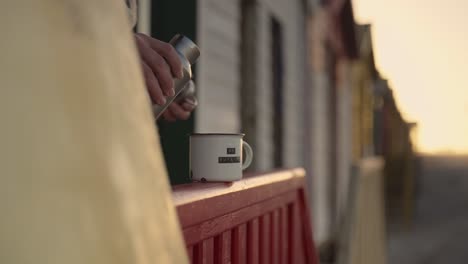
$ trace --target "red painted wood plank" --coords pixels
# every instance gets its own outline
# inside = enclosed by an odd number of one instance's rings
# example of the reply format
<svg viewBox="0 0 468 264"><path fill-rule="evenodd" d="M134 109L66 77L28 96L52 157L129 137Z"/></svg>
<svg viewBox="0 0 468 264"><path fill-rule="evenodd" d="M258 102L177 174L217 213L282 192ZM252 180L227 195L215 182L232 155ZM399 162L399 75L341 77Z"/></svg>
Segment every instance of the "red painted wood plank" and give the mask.
<svg viewBox="0 0 468 264"><path fill-rule="evenodd" d="M231 246L232 248L231 241L232 241L231 236L231 230L228 230L219 235L215 237L214 244L214 248L215 254L214 263L218 263L223 264L231 263Z"/></svg>
<svg viewBox="0 0 468 264"><path fill-rule="evenodd" d="M270 256L269 252L270 248L270 214L267 214L260 217L260 245L259 243L260 251L260 264L270 264Z"/></svg>
<svg viewBox="0 0 468 264"><path fill-rule="evenodd" d="M271 211L285 204L293 202L297 196L295 192L289 192L260 203L239 210L213 219L207 220L200 224L183 229L183 234L187 245L189 245L197 243L209 237L213 237L226 230L228 230L235 226L245 223L249 220L259 216L269 211Z"/></svg>
<svg viewBox="0 0 468 264"><path fill-rule="evenodd" d="M230 186L224 184L222 188L218 185L207 184L193 186L200 189L194 191L184 190L176 203L179 214L186 244L191 246L186 249L193 264L209 263L292 263L297 264L308 263L317 264L318 260L313 240L308 206L305 191L305 180L303 176L294 177L295 171L274 173L272 182L268 183L268 177L262 176L258 180L254 179L243 180L235 183Z"/></svg>
<svg viewBox="0 0 468 264"><path fill-rule="evenodd" d="M259 234L260 236L259 227L259 220L260 219L256 218L252 220L247 224L247 254L248 262L246 263L255 264L259 263Z"/></svg>
<svg viewBox="0 0 468 264"><path fill-rule="evenodd" d="M275 264L279 263L279 238L280 240L279 232L279 216L278 209L276 209L270 214L271 216L271 222L270 229L271 235L270 252L271 264Z"/></svg>
<svg viewBox="0 0 468 264"><path fill-rule="evenodd" d="M260 180L253 178L240 181L229 185L221 183L195 183L173 188L173 199L177 209L181 225L185 227L200 223L207 219L213 218L277 196L283 193L299 189L306 182L302 170L294 170L290 171L277 172L270 174L262 175ZM270 176L274 179L275 177L279 178L277 181L271 182ZM195 201L195 197L200 197Z"/></svg>
<svg viewBox="0 0 468 264"><path fill-rule="evenodd" d="M301 212L300 211L301 209L298 201L296 201L295 206L295 225L297 229L297 234L295 238L295 241L297 241L296 254L296 262L299 264L303 264L308 263L307 260L307 256L305 251L307 246L305 244L304 246L305 239L304 241L303 234L304 230L302 224Z"/></svg>
<svg viewBox="0 0 468 264"><path fill-rule="evenodd" d="M288 245L289 243L288 252L288 263L296 263L300 264L299 259L300 259L299 254L300 254L298 245L302 244L296 239L301 239L301 236L299 228L298 215L296 201L288 205L288 224L289 222L288 229Z"/></svg>
<svg viewBox="0 0 468 264"><path fill-rule="evenodd" d="M314 245L310 214L309 211L310 209L307 204L307 199L306 194L304 188L301 188L298 193L298 201L300 216L300 224L301 222L303 245L304 249L307 263L315 264L319 264L319 259Z"/></svg>
<svg viewBox="0 0 468 264"><path fill-rule="evenodd" d="M289 239L288 230L288 205L286 204L280 208L280 239L280 263L284 264L288 264L289 252L289 248L288 237Z"/></svg>
<svg viewBox="0 0 468 264"><path fill-rule="evenodd" d="M232 263L235 264L243 264L247 263L246 230L246 224L243 224L239 226L235 228L234 228L232 236Z"/></svg>
<svg viewBox="0 0 468 264"><path fill-rule="evenodd" d="M209 238L197 244L193 247L193 259L192 263L197 264L213 264L214 262L214 240L213 238Z"/></svg>
<svg viewBox="0 0 468 264"><path fill-rule="evenodd" d="M193 246L193 262L191 262L195 264L199 264L203 263L203 243L200 243Z"/></svg>
<svg viewBox="0 0 468 264"><path fill-rule="evenodd" d="M203 241L204 252L203 259L203 264L213 264L214 262L214 238L210 238Z"/></svg>

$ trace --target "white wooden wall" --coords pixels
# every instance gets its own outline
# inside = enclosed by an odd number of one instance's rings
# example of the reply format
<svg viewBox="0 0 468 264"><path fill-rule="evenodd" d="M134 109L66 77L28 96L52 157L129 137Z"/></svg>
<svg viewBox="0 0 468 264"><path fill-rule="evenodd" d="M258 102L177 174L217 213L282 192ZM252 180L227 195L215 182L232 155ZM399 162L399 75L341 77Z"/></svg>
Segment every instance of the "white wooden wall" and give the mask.
<svg viewBox="0 0 468 264"><path fill-rule="evenodd" d="M336 163L337 169L336 203L337 210L336 215L338 218L343 216L347 201L350 179L351 175L352 161L352 94L351 94L353 87L351 87L352 81L351 69L352 63L348 61L342 61L339 66L340 75L342 79L337 90L337 165Z"/></svg>
<svg viewBox="0 0 468 264"><path fill-rule="evenodd" d="M240 4L238 1L224 0L199 0L198 3L197 39L202 55L197 64L197 95L199 99L199 106L197 110L195 129L198 132L239 132L241 124L239 107L240 103L240 94L239 90L241 77L239 69L241 60L240 51Z"/></svg>
<svg viewBox="0 0 468 264"><path fill-rule="evenodd" d="M310 190L309 203L312 208L314 236L318 246L325 242L331 237L333 220L330 207L331 203L331 196L330 157L330 140L331 134L329 130L329 121L331 117L329 102L331 85L330 81L331 77L326 66L328 51L325 46L328 26L327 13L323 10L317 10L312 17L309 18L309 25L308 30L310 54L309 60L311 65L311 81L312 85L309 100L312 105L309 124L312 137L307 147L310 153L306 162L306 168L311 174L309 190Z"/></svg>
<svg viewBox="0 0 468 264"><path fill-rule="evenodd" d="M300 1L261 0L257 9L258 18L258 48L259 54L257 98L258 127L257 132L257 152L261 154L257 156L257 169L264 170L273 167L272 125L271 120L273 109L271 102L272 95L271 49L271 16L275 17L281 24L283 32L284 78L284 128L283 151L285 167L304 166L303 154L304 120L302 97L305 87L305 62L304 57L306 56L304 23L305 15Z"/></svg>
<svg viewBox="0 0 468 264"><path fill-rule="evenodd" d="M315 239L319 245L330 237L331 233L331 229L332 217L330 211L330 191L331 187L330 174L330 144L329 117L330 119L329 102L329 91L330 87L329 76L323 72L316 72L313 76L313 85L311 104L313 105L312 118L312 131L311 150L311 154L307 168L311 174L309 203L313 211L313 226Z"/></svg>
<svg viewBox="0 0 468 264"><path fill-rule="evenodd" d="M272 140L272 121L271 46L271 15L279 20L282 26L285 70L284 87L284 153L285 165L289 167L303 165L303 142L304 120L302 98L305 82L305 34L303 25L305 17L301 0L293 1L271 0L259 0L255 8L257 19L256 29L257 35L257 60L255 80L256 85L255 89L257 122L255 132L255 169L260 170L270 169L273 165ZM198 6L198 43L201 49L202 55L198 65L198 76L197 84L200 103L197 114L196 123L196 131L201 132L239 132L241 125L240 109L241 103L240 95L241 27L240 1L224 0L200 0Z"/></svg>

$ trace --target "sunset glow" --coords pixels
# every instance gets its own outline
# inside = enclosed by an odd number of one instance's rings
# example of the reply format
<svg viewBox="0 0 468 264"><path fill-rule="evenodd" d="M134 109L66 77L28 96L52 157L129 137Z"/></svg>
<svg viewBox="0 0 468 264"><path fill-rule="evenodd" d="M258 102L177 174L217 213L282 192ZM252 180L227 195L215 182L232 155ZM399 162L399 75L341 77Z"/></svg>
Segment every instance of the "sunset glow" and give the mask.
<svg viewBox="0 0 468 264"><path fill-rule="evenodd" d="M466 13L468 9L468 1L460 0L448 0L444 1L428 0L395 0L391 1L377 0L353 0L355 19L360 23L372 23L372 28L376 65L383 76L389 79L400 108L407 121L413 121L418 123L418 140L417 145L420 151L427 152L441 152L468 153L468 27L468 17Z"/></svg>

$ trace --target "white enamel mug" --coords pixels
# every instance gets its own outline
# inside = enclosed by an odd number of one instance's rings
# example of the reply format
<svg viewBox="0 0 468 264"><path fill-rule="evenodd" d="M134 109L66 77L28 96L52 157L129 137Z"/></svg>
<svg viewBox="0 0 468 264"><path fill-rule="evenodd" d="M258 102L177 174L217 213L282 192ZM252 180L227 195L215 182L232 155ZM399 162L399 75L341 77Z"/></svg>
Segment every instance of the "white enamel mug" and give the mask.
<svg viewBox="0 0 468 264"><path fill-rule="evenodd" d="M230 182L242 179L242 171L249 167L253 159L253 151L249 144L243 140L244 134L212 133L198 133L190 135L190 176L192 180L204 182L206 181L217 182ZM243 154L245 151L245 157Z"/></svg>

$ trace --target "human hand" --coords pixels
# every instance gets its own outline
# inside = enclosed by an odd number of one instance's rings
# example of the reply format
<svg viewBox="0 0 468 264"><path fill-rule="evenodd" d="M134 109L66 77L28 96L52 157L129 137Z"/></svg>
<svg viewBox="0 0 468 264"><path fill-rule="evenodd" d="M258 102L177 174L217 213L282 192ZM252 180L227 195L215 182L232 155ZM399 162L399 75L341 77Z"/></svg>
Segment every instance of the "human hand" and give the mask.
<svg viewBox="0 0 468 264"><path fill-rule="evenodd" d="M148 92L152 101L153 102L159 105L164 105L166 102L165 96L174 96L174 86L173 75L177 78L183 78L183 67L178 55L174 47L168 43L160 41L140 33L136 33L135 38L140 57L145 80ZM181 115L182 111L172 104L169 108L173 108L176 116L186 117L186 114Z"/></svg>
<svg viewBox="0 0 468 264"><path fill-rule="evenodd" d="M184 98L182 101L178 102L173 102L162 115L165 120L171 122L173 122L177 120L186 120L190 117L191 113L196 107L198 103L195 97L190 97L192 98Z"/></svg>

